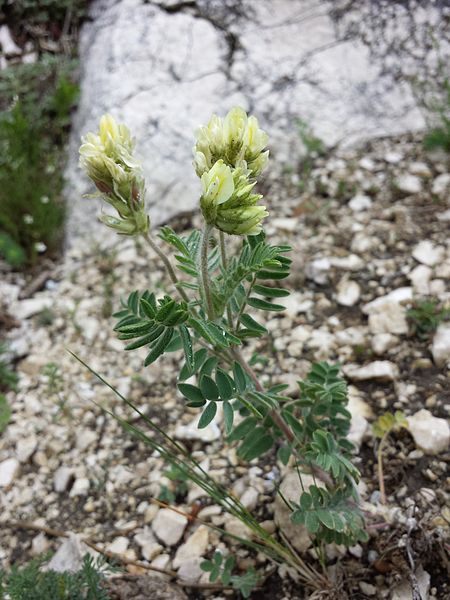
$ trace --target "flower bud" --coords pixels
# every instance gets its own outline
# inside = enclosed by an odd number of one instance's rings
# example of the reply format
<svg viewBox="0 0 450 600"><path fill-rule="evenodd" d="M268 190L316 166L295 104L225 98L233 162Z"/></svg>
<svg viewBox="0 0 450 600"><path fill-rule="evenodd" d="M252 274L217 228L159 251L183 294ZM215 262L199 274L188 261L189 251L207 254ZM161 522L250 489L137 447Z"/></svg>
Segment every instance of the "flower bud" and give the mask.
<svg viewBox="0 0 450 600"><path fill-rule="evenodd" d="M91 132L82 138L82 144L80 148L80 164L94 183L103 199L117 211L119 218L104 215L101 220L107 225L121 233L128 235L147 232L149 225L149 220L145 211L145 186L140 163L133 157L133 150L134 144L129 131L125 125L117 123L111 115L104 115L100 121L99 130L97 134Z"/></svg>
<svg viewBox="0 0 450 600"><path fill-rule="evenodd" d="M202 175L203 194L200 200L201 209L206 222L213 225L225 233L239 235L256 235L262 230L261 220L268 215L265 207L256 205L262 196L252 192L256 182L249 181L248 176L240 169L232 170L220 159L210 170Z"/></svg>
<svg viewBox="0 0 450 600"><path fill-rule="evenodd" d="M248 117L244 110L239 107L233 107L223 119L214 114L206 126L199 129L197 133L197 140L194 150L194 165L197 175L200 177L214 165L221 158L225 164L233 168L240 168L246 173L253 177L259 175L266 166L268 161L268 151L264 150L267 145L268 137L266 133L259 128L257 119L253 116Z"/></svg>

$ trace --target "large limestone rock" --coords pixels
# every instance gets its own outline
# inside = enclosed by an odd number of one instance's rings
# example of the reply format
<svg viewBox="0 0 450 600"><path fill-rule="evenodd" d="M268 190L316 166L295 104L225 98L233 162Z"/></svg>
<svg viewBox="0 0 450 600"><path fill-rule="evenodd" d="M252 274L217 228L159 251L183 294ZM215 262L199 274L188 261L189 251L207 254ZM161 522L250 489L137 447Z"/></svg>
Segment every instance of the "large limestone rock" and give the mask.
<svg viewBox="0 0 450 600"><path fill-rule="evenodd" d="M91 233L96 224L97 201L79 199L91 188L76 166L80 134L96 128L100 116L107 111L128 124L137 140L137 154L143 159L148 185L148 197L153 223L160 223L177 213L194 209L200 188L190 165L195 129L207 120L212 112L224 113L236 103L255 113L270 135L272 154L278 162L292 162L299 139L296 118L304 119L327 144L422 127L422 118L416 109L407 87L399 84L388 86L363 43L340 35L329 15L330 3L313 0L201 0L194 2L175 2L168 0L94 0L91 5L91 20L84 25L81 34L81 98L73 129L67 178L67 192L72 215L69 221L69 237Z"/></svg>

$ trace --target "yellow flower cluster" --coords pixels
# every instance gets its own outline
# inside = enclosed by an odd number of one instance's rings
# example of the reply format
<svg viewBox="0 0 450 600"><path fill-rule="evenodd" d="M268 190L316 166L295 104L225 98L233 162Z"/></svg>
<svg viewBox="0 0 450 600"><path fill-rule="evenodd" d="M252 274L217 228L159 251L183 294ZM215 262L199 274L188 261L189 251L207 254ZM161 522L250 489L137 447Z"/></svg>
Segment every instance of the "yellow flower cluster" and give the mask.
<svg viewBox="0 0 450 600"><path fill-rule="evenodd" d="M117 123L111 115L104 115L101 119L98 133L87 133L80 148L80 164L94 183L105 201L116 209L118 216L102 215L101 220L108 226L123 234L145 233L149 226L149 219L145 212L145 186L140 163L133 156L133 141L127 126Z"/></svg>
<svg viewBox="0 0 450 600"><path fill-rule="evenodd" d="M239 107L233 107L223 119L213 114L206 126L200 128L197 133L197 140L194 150L194 165L197 175L200 177L214 165L217 160L221 159L228 165L235 168L241 168L251 176L256 177L267 167L269 151L266 149L268 141L268 135L261 129L255 116L248 117L245 111Z"/></svg>
<svg viewBox="0 0 450 600"><path fill-rule="evenodd" d="M248 117L243 109L235 107L222 119L214 114L207 125L198 131L198 137L194 152L194 166L197 174L201 179L203 192L200 201L201 209L206 222L229 234L244 235L257 235L262 229L261 220L268 215L265 207L256 205L262 196L251 192L256 182L254 178L262 172L268 161L267 134L259 128L257 119L252 116Z"/></svg>

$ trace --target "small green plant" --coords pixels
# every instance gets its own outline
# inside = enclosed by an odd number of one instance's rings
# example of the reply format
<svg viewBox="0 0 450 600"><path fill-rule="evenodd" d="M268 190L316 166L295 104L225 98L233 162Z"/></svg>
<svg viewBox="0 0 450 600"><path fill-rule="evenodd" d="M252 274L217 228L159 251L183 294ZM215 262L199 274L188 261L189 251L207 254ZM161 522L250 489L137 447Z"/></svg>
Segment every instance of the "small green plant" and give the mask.
<svg viewBox="0 0 450 600"><path fill-rule="evenodd" d="M426 134L423 141L424 146L426 150L432 150L441 149L450 153L450 80L444 80L441 98L439 101L434 100L429 108L434 115L434 120L435 124Z"/></svg>
<svg viewBox="0 0 450 600"><path fill-rule="evenodd" d="M4 431L10 419L11 415L11 409L7 401L6 397L2 394L0 394L0 435Z"/></svg>
<svg viewBox="0 0 450 600"><path fill-rule="evenodd" d="M413 305L407 312L407 317L410 323L411 333L416 336L421 340L427 340L433 335L440 323L450 316L450 308L441 307L439 301L435 299L430 298L416 301Z"/></svg>
<svg viewBox="0 0 450 600"><path fill-rule="evenodd" d="M46 252L50 254L57 252L61 238L64 209L61 196L63 182L62 173L65 159L64 146L67 136L70 112L75 103L78 91L71 79L74 64L70 62L61 62L52 57L44 57L36 64L10 67L2 72L0 79L0 194L0 255L16 269L35 262L39 253Z"/></svg>
<svg viewBox="0 0 450 600"><path fill-rule="evenodd" d="M64 381L60 367L57 363L50 362L42 368L42 374L46 379L46 393L48 397L53 399L58 407L58 412L54 415L55 420L59 414L61 414L67 417L71 417L71 412L67 405L67 400L64 394Z"/></svg>
<svg viewBox="0 0 450 600"><path fill-rule="evenodd" d="M188 491L188 487L187 483L188 479L185 474L179 469L173 466L163 473L167 478L173 482L174 489L169 489L167 485L162 485L158 500L170 504L175 502L177 498L185 496Z"/></svg>
<svg viewBox="0 0 450 600"><path fill-rule="evenodd" d="M372 429L374 436L380 439L377 452L378 476L382 503L386 505L386 498L383 467L383 452L388 436L393 432L401 428L408 428L408 423L402 411L396 411L394 414L387 412L378 418L376 422L372 425Z"/></svg>
<svg viewBox="0 0 450 600"><path fill-rule="evenodd" d="M9 390L15 391L17 389L18 377L16 373L11 369L8 363L2 356L7 353L7 347L5 343L0 343L0 392L5 392Z"/></svg>
<svg viewBox="0 0 450 600"><path fill-rule="evenodd" d="M337 366L317 362L300 386L300 398L296 400L284 395L285 385L263 384L243 353L248 343L268 335L268 330L257 316L262 312L281 312L285 307L278 302L290 294L282 285L290 270L289 246L267 242L261 225L269 213L259 203L262 196L254 192L257 178L268 162L267 136L259 127L257 119L234 107L223 120L215 115L199 132L194 154L194 165L202 187L199 203L205 223L202 231L194 230L181 236L167 226L159 228L159 242L152 236L150 220L145 207L145 183L140 165L135 161L131 133L109 115L102 117L98 134L88 133L80 149L81 162L102 197L116 213L102 215L101 220L120 234L140 236L161 259L173 284L173 291L160 294L155 290L133 290L113 317L117 319L115 330L128 352L146 348L145 366L151 365L171 352L182 351L183 362L176 385L188 408L198 409L198 428L206 428L222 411L224 433L228 443L236 445L238 458L245 463L260 459L275 460L275 451L284 463L292 462L303 488L298 500L290 505L292 524L305 524L318 548L329 542L350 545L367 538L358 504L357 483L360 474L352 463L352 445L347 439L351 416L347 409L347 388ZM276 562L290 565L308 585L319 590L332 584L282 541L267 533L241 502L208 474L191 454L99 375L89 369L134 411L152 431L153 436L112 411L107 412L167 461L178 481L193 481L228 513L242 521L252 532L252 541L234 537L254 550L263 552ZM213 560L211 574L227 578L246 595L256 581L252 574L237 579L230 575L230 563L221 564L220 555ZM229 235L239 236L231 256L227 244ZM303 482L305 473L311 474L315 483L307 488ZM258 353L256 363L266 365L270 358ZM176 253L172 264L168 248Z"/></svg>
<svg viewBox="0 0 450 600"><path fill-rule="evenodd" d="M212 560L205 560L200 565L202 570L209 573L209 581L212 583L219 581L225 586L231 586L237 591L241 593L244 598L248 598L258 583L258 577L253 568L248 569L244 575L232 575L236 561L234 556L228 556L225 560L222 554L217 550L213 556Z"/></svg>
<svg viewBox="0 0 450 600"><path fill-rule="evenodd" d="M48 571L41 570L47 557L36 558L22 567L13 567L9 573L0 569L0 600L110 600L110 596L102 584L105 579L106 571L114 570L101 559L94 559L89 555L85 555L81 570L76 573Z"/></svg>

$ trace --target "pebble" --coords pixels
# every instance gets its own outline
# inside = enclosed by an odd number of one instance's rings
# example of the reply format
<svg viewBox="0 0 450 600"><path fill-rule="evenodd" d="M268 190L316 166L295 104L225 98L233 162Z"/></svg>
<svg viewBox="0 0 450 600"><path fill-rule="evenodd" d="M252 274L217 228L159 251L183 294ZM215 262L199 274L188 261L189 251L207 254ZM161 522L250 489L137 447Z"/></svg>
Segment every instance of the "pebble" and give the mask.
<svg viewBox="0 0 450 600"><path fill-rule="evenodd" d="M248 487L241 496L240 500L244 507L246 507L249 511L253 511L257 507L259 495L258 491L253 487Z"/></svg>
<svg viewBox="0 0 450 600"><path fill-rule="evenodd" d="M390 333L380 333L374 335L371 340L371 346L373 351L377 356L381 356L385 354L388 350L394 347L399 342L398 338Z"/></svg>
<svg viewBox="0 0 450 600"><path fill-rule="evenodd" d="M444 367L446 363L450 362L450 324L446 323L441 323L438 327L433 337L432 346L432 353L435 364L439 367Z"/></svg>
<svg viewBox="0 0 450 600"><path fill-rule="evenodd" d="M341 279L337 286L337 290L336 299L339 304L345 306L354 306L358 301L360 297L361 293L361 289L358 283L352 280L348 280L344 278L345 279Z"/></svg>
<svg viewBox="0 0 450 600"><path fill-rule="evenodd" d="M390 334L403 335L407 333L409 329L405 310L400 304L393 302L384 302L371 312L368 320L369 328L372 334Z"/></svg>
<svg viewBox="0 0 450 600"><path fill-rule="evenodd" d="M47 297L37 297L35 298L27 299L17 303L15 310L15 317L20 320L28 319L33 316L52 306L53 302L51 298Z"/></svg>
<svg viewBox="0 0 450 600"><path fill-rule="evenodd" d="M55 491L59 493L65 492L69 487L73 479L74 475L73 469L63 466L61 466L55 471L53 479L53 486Z"/></svg>
<svg viewBox="0 0 450 600"><path fill-rule="evenodd" d="M421 409L413 415L407 418L409 430L418 448L428 455L436 455L447 450L450 443L450 427L446 419L434 417L431 412L425 409Z"/></svg>
<svg viewBox="0 0 450 600"><path fill-rule="evenodd" d="M15 458L10 458L5 460L0 463L0 488L4 487L5 488L9 487L17 476L18 476L20 468L20 462Z"/></svg>
<svg viewBox="0 0 450 600"><path fill-rule="evenodd" d="M434 179L431 192L441 198L445 198L445 197L448 192L450 188L450 173L442 173Z"/></svg>
<svg viewBox="0 0 450 600"><path fill-rule="evenodd" d="M26 463L31 457L35 451L37 447L38 442L36 436L31 436L29 437L20 439L17 443L16 448L16 454L18 459L20 463Z"/></svg>
<svg viewBox="0 0 450 600"><path fill-rule="evenodd" d="M411 195L420 193L422 190L422 183L419 177L411 174L406 173L399 176L395 181L395 186L398 191L405 195Z"/></svg>
<svg viewBox="0 0 450 600"><path fill-rule="evenodd" d="M122 555L127 551L129 544L129 539L123 536L117 536L111 543L107 545L107 550L115 554Z"/></svg>
<svg viewBox="0 0 450 600"><path fill-rule="evenodd" d="M432 274L432 269L424 264L419 265L408 274L408 278L409 278L412 284L414 292L419 295L429 295L430 291L430 281Z"/></svg>
<svg viewBox="0 0 450 600"><path fill-rule="evenodd" d="M372 205L372 201L370 197L362 194L358 194L352 198L349 202L349 207L355 212L361 212L370 209Z"/></svg>
<svg viewBox="0 0 450 600"><path fill-rule="evenodd" d="M444 259L445 254L445 250L443 246L438 246L429 240L423 240L416 245L413 250L412 253L413 258L419 262L430 267L432 267L436 265Z"/></svg>
<svg viewBox="0 0 450 600"><path fill-rule="evenodd" d="M209 529L204 525L200 525L196 531L188 537L185 543L178 548L173 561L174 570L179 568L188 561L192 559L196 559L204 555L207 549L209 540Z"/></svg>
<svg viewBox="0 0 450 600"><path fill-rule="evenodd" d="M187 517L169 509L161 508L152 522L152 527L153 531L159 540L166 546L172 546L177 544L180 540L188 523Z"/></svg>
<svg viewBox="0 0 450 600"><path fill-rule="evenodd" d="M343 366L343 371L346 376L353 381L378 380L394 381L398 378L399 372L397 365L389 361L375 361L364 366L360 366L355 364L351 364Z"/></svg>

